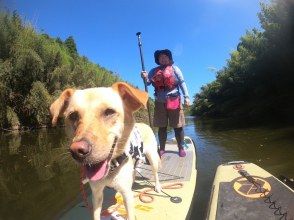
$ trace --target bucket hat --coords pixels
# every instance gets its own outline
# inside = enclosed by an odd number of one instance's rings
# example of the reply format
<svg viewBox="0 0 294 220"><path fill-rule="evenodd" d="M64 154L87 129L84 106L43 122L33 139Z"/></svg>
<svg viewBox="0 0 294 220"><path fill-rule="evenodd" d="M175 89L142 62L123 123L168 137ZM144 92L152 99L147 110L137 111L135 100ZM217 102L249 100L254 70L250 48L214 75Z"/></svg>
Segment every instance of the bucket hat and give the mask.
<svg viewBox="0 0 294 220"><path fill-rule="evenodd" d="M169 49L166 49L162 50L157 50L154 52L154 56L155 62L156 64L160 65L159 60L159 55L164 54L169 57L170 60L173 64L173 60L171 51Z"/></svg>

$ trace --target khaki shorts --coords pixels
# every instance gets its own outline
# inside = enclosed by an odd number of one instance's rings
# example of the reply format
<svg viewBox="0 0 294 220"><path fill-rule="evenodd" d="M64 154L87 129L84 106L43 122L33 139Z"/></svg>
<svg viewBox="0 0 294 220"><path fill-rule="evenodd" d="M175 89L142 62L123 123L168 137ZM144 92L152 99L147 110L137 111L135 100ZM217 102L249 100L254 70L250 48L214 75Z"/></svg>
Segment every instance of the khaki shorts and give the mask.
<svg viewBox="0 0 294 220"><path fill-rule="evenodd" d="M180 106L180 109L174 110L167 110L165 106L165 103L163 103L155 101L155 105L153 121L153 126L156 127L167 127L168 125L173 128L176 128L183 127L185 124L184 112L182 106Z"/></svg>

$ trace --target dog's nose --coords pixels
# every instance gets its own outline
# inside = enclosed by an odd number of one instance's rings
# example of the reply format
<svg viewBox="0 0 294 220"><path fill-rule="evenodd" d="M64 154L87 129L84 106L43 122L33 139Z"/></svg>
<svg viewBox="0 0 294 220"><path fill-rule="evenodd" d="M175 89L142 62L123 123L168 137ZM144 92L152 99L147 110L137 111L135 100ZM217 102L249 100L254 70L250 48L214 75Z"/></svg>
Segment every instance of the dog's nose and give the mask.
<svg viewBox="0 0 294 220"><path fill-rule="evenodd" d="M84 140L80 140L80 141L73 142L70 147L70 150L74 158L80 160L78 159L83 159L89 155L91 151L91 146L88 142Z"/></svg>

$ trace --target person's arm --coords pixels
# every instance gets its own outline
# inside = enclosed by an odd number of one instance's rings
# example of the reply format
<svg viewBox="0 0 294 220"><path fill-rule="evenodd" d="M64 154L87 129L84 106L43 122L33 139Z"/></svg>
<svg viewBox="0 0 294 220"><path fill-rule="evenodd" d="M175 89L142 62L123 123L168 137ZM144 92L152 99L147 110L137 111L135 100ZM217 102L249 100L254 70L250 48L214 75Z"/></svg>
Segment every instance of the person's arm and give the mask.
<svg viewBox="0 0 294 220"><path fill-rule="evenodd" d="M146 79L147 86L148 86L152 83L151 80L154 74L155 68L153 68L153 70L152 68L148 74L147 71L141 71L141 76L145 81Z"/></svg>
<svg viewBox="0 0 294 220"><path fill-rule="evenodd" d="M184 104L188 105L189 107L190 103L190 99L187 87L185 82L184 79L183 75L180 69L176 66L174 66L175 73L177 76L179 81L179 85L181 90L183 94L184 100Z"/></svg>

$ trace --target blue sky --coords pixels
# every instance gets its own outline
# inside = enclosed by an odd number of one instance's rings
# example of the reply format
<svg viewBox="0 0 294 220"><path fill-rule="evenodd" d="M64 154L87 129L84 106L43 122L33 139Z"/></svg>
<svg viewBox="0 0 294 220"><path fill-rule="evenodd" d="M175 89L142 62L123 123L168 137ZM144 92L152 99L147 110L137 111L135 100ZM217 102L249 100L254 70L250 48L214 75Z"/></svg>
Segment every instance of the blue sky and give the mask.
<svg viewBox="0 0 294 220"><path fill-rule="evenodd" d="M26 21L31 23L39 32L47 33L52 37L59 37L64 40L69 36L73 36L75 40L79 54L86 56L92 61L118 74L124 79L144 90L144 86L140 76L141 66L137 39L136 35L138 31L142 32L143 52L146 70L150 70L155 65L153 57L154 50L167 48L172 51L175 63L182 70L191 97L200 91L200 87L216 79L214 70L221 69L229 58L231 51L235 50L241 36L253 28L260 28L257 14L260 10L259 0L71 0L7 0L5 5L11 11L16 10ZM153 92L153 88L149 88L150 96Z"/></svg>

